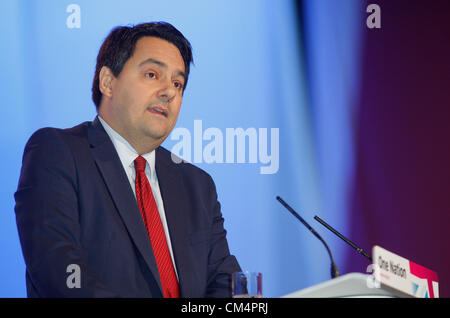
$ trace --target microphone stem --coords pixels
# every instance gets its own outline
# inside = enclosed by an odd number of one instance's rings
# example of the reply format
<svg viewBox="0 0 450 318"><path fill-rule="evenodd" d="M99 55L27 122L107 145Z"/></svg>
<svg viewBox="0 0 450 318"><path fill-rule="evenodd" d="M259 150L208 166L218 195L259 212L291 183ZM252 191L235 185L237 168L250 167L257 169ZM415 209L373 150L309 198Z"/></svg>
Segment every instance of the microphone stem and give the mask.
<svg viewBox="0 0 450 318"><path fill-rule="evenodd" d="M360 254L367 258L368 260L372 262L372 258L361 248L344 236L328 224L319 217L315 215L314 219L320 223L333 233L336 235L352 247Z"/></svg>
<svg viewBox="0 0 450 318"><path fill-rule="evenodd" d="M319 234L294 210L280 197L278 196L275 198L287 209L313 233L313 235L317 237L323 244L327 250L328 253L331 261L331 277L334 278L340 275L337 267L334 261L331 251L328 246Z"/></svg>
<svg viewBox="0 0 450 318"><path fill-rule="evenodd" d="M323 244L327 250L328 253L331 261L331 277L334 278L338 277L340 274L338 269L336 265L333 257L331 251L325 241L316 233L314 233L315 231L313 233Z"/></svg>

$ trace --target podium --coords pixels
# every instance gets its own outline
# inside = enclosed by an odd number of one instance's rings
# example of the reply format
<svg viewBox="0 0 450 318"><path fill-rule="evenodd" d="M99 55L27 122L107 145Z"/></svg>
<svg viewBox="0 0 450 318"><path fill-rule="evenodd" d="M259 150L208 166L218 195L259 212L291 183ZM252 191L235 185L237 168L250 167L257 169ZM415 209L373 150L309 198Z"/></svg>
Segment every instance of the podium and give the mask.
<svg viewBox="0 0 450 318"><path fill-rule="evenodd" d="M412 296L397 290L381 285L378 287L371 287L370 281L373 281L371 275L359 273L350 273L301 290L283 296L282 298L401 298L411 298Z"/></svg>

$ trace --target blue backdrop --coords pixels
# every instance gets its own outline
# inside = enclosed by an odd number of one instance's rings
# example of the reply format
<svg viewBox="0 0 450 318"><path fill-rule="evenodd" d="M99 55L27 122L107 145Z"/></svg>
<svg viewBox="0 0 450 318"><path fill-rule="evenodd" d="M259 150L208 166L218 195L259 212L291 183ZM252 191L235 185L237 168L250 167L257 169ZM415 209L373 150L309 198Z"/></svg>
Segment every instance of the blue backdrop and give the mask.
<svg viewBox="0 0 450 318"><path fill-rule="evenodd" d="M314 223L312 217L317 214L344 233L348 230L346 197L352 172L353 157L351 127L352 106L358 90L359 32L364 27L361 18L365 13L360 0L334 1L304 1L302 8L304 20L300 23L295 2L286 0L179 1L41 0L8 0L0 2L0 48L1 143L3 151L0 160L2 181L0 185L0 297L25 297L25 269L15 222L13 194L16 190L24 145L31 134L39 128L47 126L66 128L94 118L96 114L90 94L96 58L101 43L114 26L161 20L168 21L182 31L192 44L195 61L175 131L162 145L175 151L182 140L180 136L189 137L191 156L185 157L210 173L215 181L225 220L231 252L237 256L242 268L263 272L265 297L277 297L329 279L329 262L327 254L321 243L302 227L275 199L278 194L301 213L329 242L338 266L344 262L344 245ZM245 146L226 147L228 130L236 132L239 127L249 134ZM215 146L215 161L208 155L208 145ZM239 159L238 154L243 148L246 156Z"/></svg>

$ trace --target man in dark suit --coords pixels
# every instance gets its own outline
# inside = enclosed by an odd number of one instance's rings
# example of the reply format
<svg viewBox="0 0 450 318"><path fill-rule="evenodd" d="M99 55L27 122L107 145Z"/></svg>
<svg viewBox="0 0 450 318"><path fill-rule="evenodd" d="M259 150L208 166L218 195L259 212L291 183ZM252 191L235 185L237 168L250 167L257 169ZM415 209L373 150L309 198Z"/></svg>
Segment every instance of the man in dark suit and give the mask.
<svg viewBox="0 0 450 318"><path fill-rule="evenodd" d="M31 297L230 297L230 274L241 270L235 258L230 254L214 182L206 172L190 164L173 159L173 155L160 145L170 133L176 123L188 77L192 57L190 44L181 33L168 23L158 22L114 29L105 40L99 52L93 86L93 99L99 113L93 122L86 122L69 129L43 128L34 133L25 147L22 169L17 192L15 210L20 239L26 265L27 294Z"/></svg>

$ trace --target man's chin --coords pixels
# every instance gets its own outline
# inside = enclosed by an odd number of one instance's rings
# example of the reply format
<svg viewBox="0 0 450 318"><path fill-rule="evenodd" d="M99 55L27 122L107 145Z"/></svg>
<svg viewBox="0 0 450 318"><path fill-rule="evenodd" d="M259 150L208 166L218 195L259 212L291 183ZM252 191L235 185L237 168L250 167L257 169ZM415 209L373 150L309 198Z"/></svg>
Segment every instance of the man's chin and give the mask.
<svg viewBox="0 0 450 318"><path fill-rule="evenodd" d="M149 132L145 135L149 138L148 139L155 143L161 144L168 136L168 135L170 135L165 132L159 132L151 131L153 132Z"/></svg>

